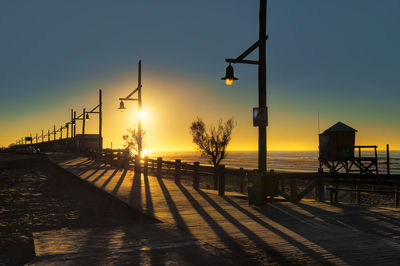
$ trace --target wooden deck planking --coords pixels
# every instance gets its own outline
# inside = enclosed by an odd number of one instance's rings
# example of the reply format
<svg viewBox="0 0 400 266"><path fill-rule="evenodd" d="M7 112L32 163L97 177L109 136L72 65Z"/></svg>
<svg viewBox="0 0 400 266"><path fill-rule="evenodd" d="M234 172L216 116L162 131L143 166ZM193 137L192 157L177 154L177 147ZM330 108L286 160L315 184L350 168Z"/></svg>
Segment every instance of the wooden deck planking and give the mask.
<svg viewBox="0 0 400 266"><path fill-rule="evenodd" d="M159 179L153 176L135 176L133 171L127 171L105 166L81 157L66 160L60 155L49 155L50 159L72 173L102 189L140 210L162 221L175 225L188 232L194 237L217 247L239 252L267 261L270 254L277 253L292 263L299 261L314 263L331 263L339 265L368 263L372 265L385 264L396 264L400 259L400 232L399 211L388 208L374 208L347 206L333 206L323 203L311 201L303 201L298 204L286 202L275 202L261 208L248 207L246 201L233 197L220 197L214 194L196 190L190 187L179 185L168 179Z"/></svg>

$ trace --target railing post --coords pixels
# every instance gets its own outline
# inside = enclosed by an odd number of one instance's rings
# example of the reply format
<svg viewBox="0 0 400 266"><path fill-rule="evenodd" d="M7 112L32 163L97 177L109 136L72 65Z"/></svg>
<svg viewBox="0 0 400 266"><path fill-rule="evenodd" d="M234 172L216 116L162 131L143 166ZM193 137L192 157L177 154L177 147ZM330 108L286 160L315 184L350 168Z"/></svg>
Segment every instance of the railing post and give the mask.
<svg viewBox="0 0 400 266"><path fill-rule="evenodd" d="M194 162L193 169L193 188L197 190L199 189L199 162Z"/></svg>
<svg viewBox="0 0 400 266"><path fill-rule="evenodd" d="M181 161L180 159L176 159L175 164L175 183L180 183L181 167Z"/></svg>
<svg viewBox="0 0 400 266"><path fill-rule="evenodd" d="M214 190L217 190L218 188L218 166L214 166L214 174L213 179L214 185L213 183L214 187Z"/></svg>
<svg viewBox="0 0 400 266"><path fill-rule="evenodd" d="M336 184L336 187L334 195L334 203L337 204L338 202L338 192L339 186L340 185Z"/></svg>
<svg viewBox="0 0 400 266"><path fill-rule="evenodd" d="M356 204L360 204L360 194L358 186L358 185L357 183L355 187L356 191Z"/></svg>
<svg viewBox="0 0 400 266"><path fill-rule="evenodd" d="M290 178L289 180L290 184L291 196L291 202L295 203L296 201L297 203L297 187L296 180L294 178Z"/></svg>
<svg viewBox="0 0 400 266"><path fill-rule="evenodd" d="M390 175L390 161L389 148L389 144L387 144L386 147L386 151L387 155L386 153L387 159L387 175Z"/></svg>
<svg viewBox="0 0 400 266"><path fill-rule="evenodd" d="M135 173L140 174L141 172L141 159L137 154L135 157Z"/></svg>
<svg viewBox="0 0 400 266"><path fill-rule="evenodd" d="M318 192L317 190L318 197L318 201L323 202L325 201L325 196L324 181L323 170L322 168L318 168L319 172L317 186Z"/></svg>
<svg viewBox="0 0 400 266"><path fill-rule="evenodd" d="M240 189L240 193L242 193L243 195L244 191L244 169L242 168L240 168L239 173Z"/></svg>
<svg viewBox="0 0 400 266"><path fill-rule="evenodd" d="M148 175L148 156L145 156L144 159L144 167L143 172L145 177L149 176Z"/></svg>
<svg viewBox="0 0 400 266"><path fill-rule="evenodd" d="M224 165L220 165L219 167L218 176L218 185L219 183L218 190L218 195L220 196L224 196L225 194L225 167Z"/></svg>
<svg viewBox="0 0 400 266"><path fill-rule="evenodd" d="M157 178L161 178L162 176L161 177L162 165L163 160L162 162L162 157L158 157L157 160Z"/></svg>

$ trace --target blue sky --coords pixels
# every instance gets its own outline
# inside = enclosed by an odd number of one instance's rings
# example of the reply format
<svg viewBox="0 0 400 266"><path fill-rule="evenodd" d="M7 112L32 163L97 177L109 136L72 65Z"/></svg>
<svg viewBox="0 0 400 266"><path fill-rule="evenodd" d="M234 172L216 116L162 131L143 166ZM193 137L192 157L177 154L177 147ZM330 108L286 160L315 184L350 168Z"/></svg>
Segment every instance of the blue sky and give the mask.
<svg viewBox="0 0 400 266"><path fill-rule="evenodd" d="M232 87L225 87L221 81L226 65L223 59L236 57L258 38L258 15L259 1L220 0L192 1L121 0L115 1L0 1L0 112L0 145L7 145L17 137L49 128L54 124L60 125L68 120L70 107L78 109L95 103L97 88L104 88L107 105L114 107L116 99L128 93L135 85L138 59L143 59L144 91L144 106L152 107L160 103L158 110L171 108L171 113L162 114L158 111L153 114L163 120L175 115L172 109L177 109L182 116L181 123L174 124L174 131L165 132L165 141L153 145L169 149L168 142L183 150L192 145L187 129L193 117L200 116L211 122L219 118L235 117L238 123L232 148L255 149L257 130L251 127L251 108L257 105L257 66L234 65L239 81ZM316 115L320 112L322 129L340 120L358 129L360 144L383 144L387 142L400 149L399 133L400 67L399 2L394 0L372 1L270 0L268 4L268 101L270 113L269 141L273 149L293 147L308 149L316 148ZM123 125L117 130L107 130L113 122L110 115L109 122L105 121L105 142L122 143L118 136L123 134ZM149 123L148 128L150 141L157 136L157 127ZM204 106L196 105L199 98L205 101ZM299 131L300 138L292 136L294 131ZM146 84L151 91L146 99ZM185 143L178 146L177 139ZM182 131L182 135L173 132Z"/></svg>

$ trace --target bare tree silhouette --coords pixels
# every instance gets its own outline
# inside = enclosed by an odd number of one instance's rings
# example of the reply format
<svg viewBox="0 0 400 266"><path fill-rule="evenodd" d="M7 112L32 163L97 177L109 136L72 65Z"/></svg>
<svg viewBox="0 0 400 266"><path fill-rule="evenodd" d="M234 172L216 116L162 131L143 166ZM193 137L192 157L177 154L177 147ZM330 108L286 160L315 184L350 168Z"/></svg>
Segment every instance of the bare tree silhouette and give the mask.
<svg viewBox="0 0 400 266"><path fill-rule="evenodd" d="M193 121L190 127L190 131L193 137L193 141L201 152L202 156L206 158L215 166L219 165L222 160L226 157L226 149L231 139L231 135L232 131L235 126L234 118L232 118L223 123L221 119L219 121L217 127L212 124L207 132L205 124L201 118L198 118L194 121Z"/></svg>
<svg viewBox="0 0 400 266"><path fill-rule="evenodd" d="M130 128L126 130L130 133L122 137L125 142L124 145L124 147L137 152L138 154L138 144L141 143L142 143L143 146L143 140L145 135L145 131L142 130L142 132L140 135L136 129L130 129Z"/></svg>

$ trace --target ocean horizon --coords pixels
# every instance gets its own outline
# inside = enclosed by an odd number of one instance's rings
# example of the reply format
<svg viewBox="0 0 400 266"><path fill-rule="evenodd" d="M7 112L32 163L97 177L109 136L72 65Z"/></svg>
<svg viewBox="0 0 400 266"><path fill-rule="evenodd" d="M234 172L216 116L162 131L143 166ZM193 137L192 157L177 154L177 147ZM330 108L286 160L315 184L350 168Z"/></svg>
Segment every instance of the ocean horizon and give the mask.
<svg viewBox="0 0 400 266"><path fill-rule="evenodd" d="M290 172L317 172L319 167L318 156L318 151L267 151L267 169L272 170ZM228 151L225 159L221 163L228 167L235 168L256 169L258 164L258 151ZM210 165L210 163L206 158L202 157L200 151L152 151L149 155L150 158L162 157L165 160L172 161L179 159L187 163L200 162L201 164ZM392 174L400 174L400 151L390 151L390 166ZM380 173L384 174L387 172L386 167L386 151L378 151L378 168ZM372 151L363 152L363 156L373 156Z"/></svg>

